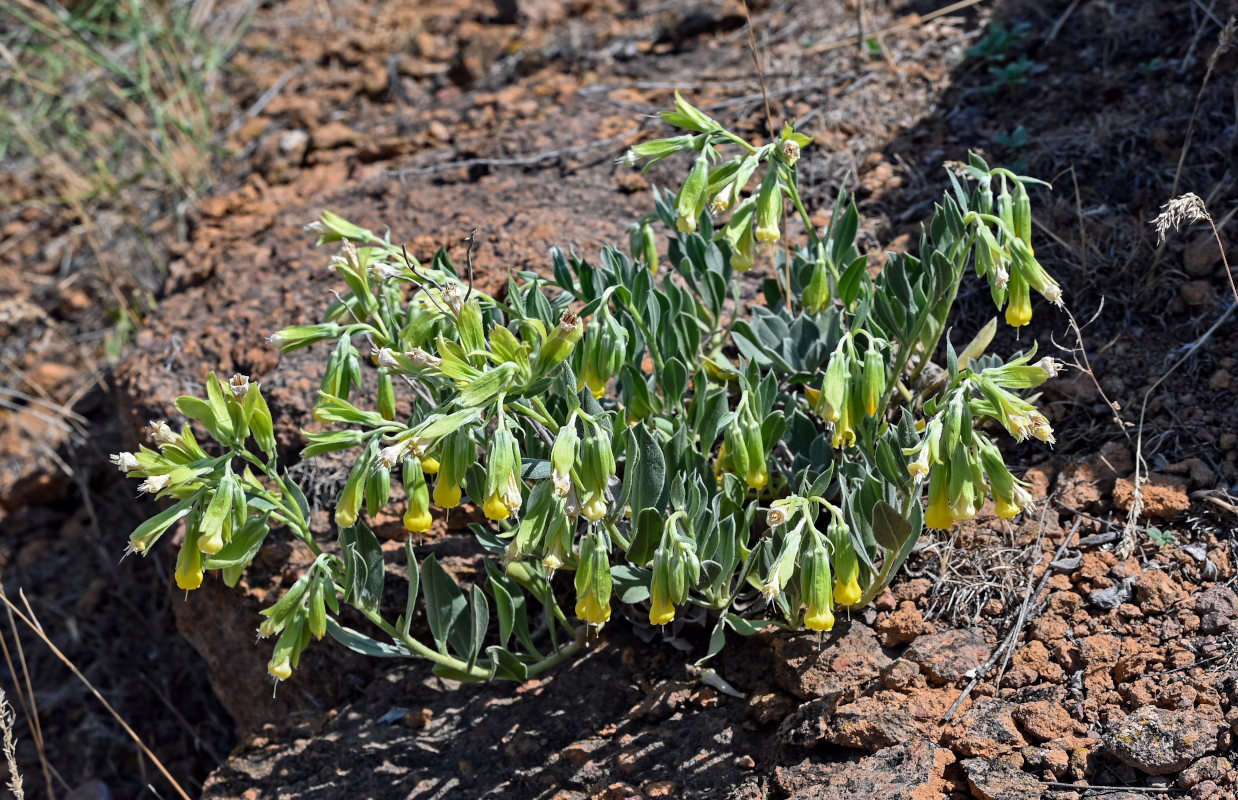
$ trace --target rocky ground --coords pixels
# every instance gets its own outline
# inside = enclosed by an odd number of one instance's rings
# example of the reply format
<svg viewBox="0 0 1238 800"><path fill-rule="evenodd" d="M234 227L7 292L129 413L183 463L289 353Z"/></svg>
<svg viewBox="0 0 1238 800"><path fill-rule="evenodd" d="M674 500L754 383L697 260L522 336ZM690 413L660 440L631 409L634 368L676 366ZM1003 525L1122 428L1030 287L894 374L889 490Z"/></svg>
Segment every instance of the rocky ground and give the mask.
<svg viewBox="0 0 1238 800"><path fill-rule="evenodd" d="M574 663L521 686L452 687L420 667L373 662L324 644L273 697L253 628L261 598L296 579L297 551L270 547L237 592L213 582L187 597L169 591L170 551L117 563L129 528L150 511L106 464L106 453L133 447L148 419L161 418L211 370L252 374L269 394L283 451L295 454L325 355L312 349L282 357L263 340L281 325L313 320L329 300L333 277L303 226L325 208L392 236L423 257L478 230L477 270L486 289L503 285L508 268L544 269L551 244L591 253L649 207L648 185L673 178L677 164L643 178L613 163L628 145L659 130L645 115L665 106L676 85L726 122L759 133L765 114L740 4L630 2L320 3L298 0L258 10L224 85L238 110L221 184L188 213L183 239L165 232L172 263L161 300L114 370L97 370L100 342L88 329L105 286L62 266L73 229L37 198L37 179L14 174L0 255L6 384L28 396L0 414L0 554L9 597L21 588L49 635L124 715L192 794L207 797L653 797L832 798L879 792L893 798L1077 798L1097 796L1072 785L1130 787L1105 798L1233 797L1238 776L1228 756L1238 735L1238 605L1234 541L1238 446L1232 301L1220 255L1197 228L1158 246L1148 221L1173 194L1191 190L1205 198L1225 237L1234 202L1234 51L1209 61L1230 8L1224 3L994 2L929 19L934 3L824 4L752 3L774 118L794 117L815 140L800 165L816 207L825 208L846 175L859 192L863 246L875 252L907 247L945 185L942 163L973 149L1054 182L1055 193L1038 196L1040 256L1066 287L1082 333L1097 381L1078 371L1047 386L1044 394L1061 440L1056 451L1013 449L1041 501L1014 526L990 516L926 541L886 596L826 637L763 634L733 641L712 666L735 692L722 692L684 670L705 645L703 631L680 627L672 636L619 619ZM104 711L34 638L22 635L58 796L171 796L171 790ZM32 725L19 707L18 750L30 797L46 796ZM1030 335L1043 350L1077 347L1068 319L1039 309ZM420 549L466 564L476 551L461 530L435 530ZM992 314L982 291L962 294L956 338L964 341ZM1138 457L1152 474L1135 538L1124 534ZM329 486L330 468L300 472Z"/></svg>

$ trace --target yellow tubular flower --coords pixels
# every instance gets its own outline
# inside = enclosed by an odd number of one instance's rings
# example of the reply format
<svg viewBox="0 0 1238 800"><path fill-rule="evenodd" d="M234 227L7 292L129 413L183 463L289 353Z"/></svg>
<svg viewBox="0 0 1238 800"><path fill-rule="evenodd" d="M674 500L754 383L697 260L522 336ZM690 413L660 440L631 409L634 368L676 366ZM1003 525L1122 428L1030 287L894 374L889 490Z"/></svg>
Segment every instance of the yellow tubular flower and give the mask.
<svg viewBox="0 0 1238 800"><path fill-rule="evenodd" d="M411 532L418 533L423 533L429 530L432 524L433 519L431 513L426 509L416 509L411 503L402 520L405 528Z"/></svg>
<svg viewBox="0 0 1238 800"><path fill-rule="evenodd" d="M268 664L268 673L272 676L281 681L286 680L291 677L292 669L289 658L284 655L278 662L273 661Z"/></svg>
<svg viewBox="0 0 1238 800"><path fill-rule="evenodd" d="M187 591L199 588L203 581L202 555L198 548L197 540L190 542L186 540L179 553L175 570L175 580L178 587Z"/></svg>
<svg viewBox="0 0 1238 800"><path fill-rule="evenodd" d="M854 605L861 600L863 593L856 576L853 574L848 582L844 583L840 581L835 583L834 592L834 600L841 605L846 606Z"/></svg>
<svg viewBox="0 0 1238 800"><path fill-rule="evenodd" d="M994 498L997 516L1002 519L1012 519L1019 513L1021 509L995 493Z"/></svg>
<svg viewBox="0 0 1238 800"><path fill-rule="evenodd" d="M814 631L827 631L831 630L834 624L835 620L834 616L829 608L822 608L818 609L811 609L805 614L804 623L807 628Z"/></svg>
<svg viewBox="0 0 1238 800"><path fill-rule="evenodd" d="M422 470L425 474L438 474L440 467L440 462L436 459L430 456L425 456L420 459L420 462Z"/></svg>
<svg viewBox="0 0 1238 800"><path fill-rule="evenodd" d="M592 593L578 599L575 608L575 614L581 620L593 625L602 625L610 619L611 610L609 604L603 606Z"/></svg>
<svg viewBox="0 0 1238 800"><path fill-rule="evenodd" d="M458 506L460 502L462 493L461 488L457 485L450 485L440 479L436 484L433 494L434 503L442 508L454 508Z"/></svg>
<svg viewBox="0 0 1238 800"><path fill-rule="evenodd" d="M670 623L675 617L675 607L667 598L661 595L655 582L651 590L651 599L652 603L649 618L651 624L660 626Z"/></svg>
<svg viewBox="0 0 1238 800"><path fill-rule="evenodd" d="M954 520L950 507L948 492L947 470L943 465L932 470L930 475L929 498L929 504L925 513L925 524L928 528L943 530L950 528L953 524Z"/></svg>
<svg viewBox="0 0 1238 800"><path fill-rule="evenodd" d="M500 521L508 518L510 515L508 508L504 503L497 492L486 499L483 505L483 511L486 517L493 521Z"/></svg>
<svg viewBox="0 0 1238 800"><path fill-rule="evenodd" d="M1009 301L1005 316L1007 323L1013 327L1020 327L1026 325L1031 321L1032 313L1030 294L1030 289L1026 280L1017 267L1011 274L1008 285Z"/></svg>

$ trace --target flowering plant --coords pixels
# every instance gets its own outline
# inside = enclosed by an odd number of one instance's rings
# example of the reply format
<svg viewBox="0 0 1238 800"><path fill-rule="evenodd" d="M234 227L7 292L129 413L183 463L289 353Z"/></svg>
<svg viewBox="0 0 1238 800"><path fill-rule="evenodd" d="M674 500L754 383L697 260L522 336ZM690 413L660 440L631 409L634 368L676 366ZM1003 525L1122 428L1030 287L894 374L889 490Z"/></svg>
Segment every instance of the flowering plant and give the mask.
<svg viewBox="0 0 1238 800"><path fill-rule="evenodd" d="M674 110L661 115L681 134L635 145L625 160L648 165L682 153L693 165L676 193L655 191L656 210L630 228L630 254L607 246L596 264L554 250L550 274L514 273L503 296L486 296L440 251L426 267L388 240L327 212L313 226L321 243L340 243L332 267L349 289L327 308L322 323L284 328L270 339L285 351L333 342L313 414L328 430L305 433L301 459L344 450L357 455L333 508L334 536L311 530L311 504L279 462L272 418L260 386L244 376L207 377L205 398L180 397L175 407L215 442L208 453L190 425L153 424L153 446L113 458L145 491L176 502L133 532L129 549L144 554L174 524L185 528L174 577L181 588L194 590L213 569L234 585L274 527L285 528L317 556L310 567L263 615L260 633L277 638L268 671L287 679L310 640L328 635L363 654L423 657L441 674L463 680L524 679L570 657L618 606L634 608L653 625L682 624L686 617L713 625L706 659L723 647L726 628L747 635L768 625L829 631L838 612L863 607L890 582L925 527L941 529L973 516L990 495L999 517L1011 518L1032 502L990 436L1000 426L1017 439L1054 440L1049 422L1019 391L1038 386L1059 369L1054 360L984 355L997 320L959 353L943 334L967 265L972 264L1014 327L1031 320L1031 289L1058 303L1062 292L1033 256L1028 178L989 166L976 155L950 173L951 187L921 236L918 256L893 253L875 278L857 247L858 210L842 192L824 231L815 229L800 195L797 162L809 139L787 125L776 140L758 147L677 96ZM386 571L379 541L367 522L395 502L408 532L420 534L467 500L491 522L471 526L488 559L463 589L430 552L418 561L411 536L406 543L407 604L394 618L382 602ZM743 272L767 265L763 305L749 303ZM361 342L369 351L377 390L363 393ZM798 216L807 240L786 246L787 212ZM368 633L342 623L346 605L369 622ZM944 369L931 365L944 337Z"/></svg>

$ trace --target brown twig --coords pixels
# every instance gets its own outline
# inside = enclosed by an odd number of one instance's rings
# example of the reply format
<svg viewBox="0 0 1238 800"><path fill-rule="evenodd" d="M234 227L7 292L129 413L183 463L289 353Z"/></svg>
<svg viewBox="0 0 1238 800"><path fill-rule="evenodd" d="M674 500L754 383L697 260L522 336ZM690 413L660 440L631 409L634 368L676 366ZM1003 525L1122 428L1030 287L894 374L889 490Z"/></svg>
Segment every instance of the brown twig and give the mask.
<svg viewBox="0 0 1238 800"><path fill-rule="evenodd" d="M24 693L5 637L0 636L0 646L3 650L5 662L16 688L19 702L29 722L32 736L40 762L48 795L51 800L55 800L55 792L52 780L52 769L46 755L45 744L30 675L20 638L14 621L12 607L7 598L2 582L0 582L0 596L9 607L8 612L9 629L12 633L25 685Z"/></svg>

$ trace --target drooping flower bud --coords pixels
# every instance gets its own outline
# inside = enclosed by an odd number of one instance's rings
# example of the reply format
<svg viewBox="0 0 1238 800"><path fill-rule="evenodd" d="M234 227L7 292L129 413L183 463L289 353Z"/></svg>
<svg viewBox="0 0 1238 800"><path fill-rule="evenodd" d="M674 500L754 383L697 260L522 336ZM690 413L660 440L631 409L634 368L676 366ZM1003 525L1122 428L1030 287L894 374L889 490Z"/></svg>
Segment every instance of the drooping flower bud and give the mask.
<svg viewBox="0 0 1238 800"><path fill-rule="evenodd" d="M954 524L954 518L950 509L948 480L949 472L947 465L941 465L931 470L929 483L928 496L929 503L925 513L925 524L928 528L942 530L948 529Z"/></svg>
<svg viewBox="0 0 1238 800"><path fill-rule="evenodd" d="M831 586L831 573L828 553L814 531L808 551L803 556L800 571L801 591L806 608L803 624L812 631L830 631L834 625L833 604L833 590Z"/></svg>
<svg viewBox="0 0 1238 800"><path fill-rule="evenodd" d="M851 606L860 602L863 593L858 581L859 575L858 558L851 539L848 525L837 514L828 528L828 536L833 552L833 562L836 579L832 598L840 605Z"/></svg>
<svg viewBox="0 0 1238 800"><path fill-rule="evenodd" d="M577 599L575 610L577 617L593 626L600 627L608 621L611 613L610 602L612 587L609 557L600 534L591 532L582 540L575 580Z"/></svg>
<svg viewBox="0 0 1238 800"><path fill-rule="evenodd" d="M423 533L429 530L433 521L429 508L430 499L428 486L420 462L414 458L409 458L403 462L403 482L407 496L408 505L402 520L405 528L413 533Z"/></svg>
<svg viewBox="0 0 1238 800"><path fill-rule="evenodd" d="M753 234L757 244L773 244L781 238L779 228L782 214L782 189L778 177L777 169L771 166L766 173L759 190L754 221Z"/></svg>

